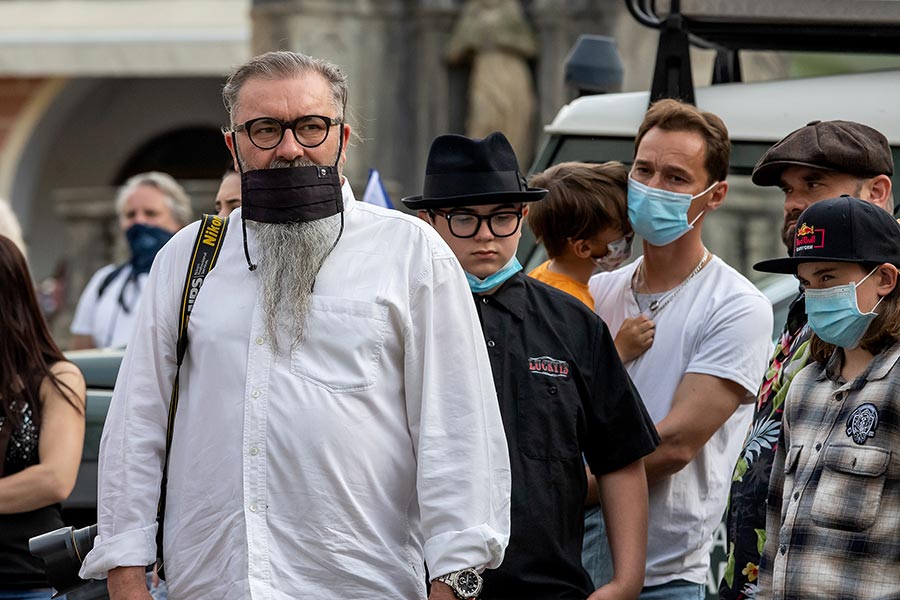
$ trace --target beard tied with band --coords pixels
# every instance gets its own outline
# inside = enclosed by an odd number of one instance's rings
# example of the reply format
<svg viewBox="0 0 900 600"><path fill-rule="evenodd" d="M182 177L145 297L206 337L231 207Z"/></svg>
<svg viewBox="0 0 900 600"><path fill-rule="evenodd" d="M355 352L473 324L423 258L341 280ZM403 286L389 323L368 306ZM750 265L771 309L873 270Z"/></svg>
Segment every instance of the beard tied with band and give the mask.
<svg viewBox="0 0 900 600"><path fill-rule="evenodd" d="M277 333L285 330L289 332L292 350L301 343L306 333L311 299L316 278L336 239L340 228L340 214L316 221L279 224L248 221L247 225L254 230L258 243L257 253L259 257L257 273L262 287L262 300L267 332L274 351L278 350ZM292 161L274 160L268 168L277 168L318 165L305 158L299 158Z"/></svg>

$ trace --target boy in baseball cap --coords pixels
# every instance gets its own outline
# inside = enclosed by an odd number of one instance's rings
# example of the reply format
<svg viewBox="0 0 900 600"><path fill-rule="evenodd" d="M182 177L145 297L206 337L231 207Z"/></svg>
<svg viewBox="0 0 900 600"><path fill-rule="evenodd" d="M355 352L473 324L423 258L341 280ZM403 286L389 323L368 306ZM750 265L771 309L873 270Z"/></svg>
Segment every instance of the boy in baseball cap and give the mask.
<svg viewBox="0 0 900 600"><path fill-rule="evenodd" d="M900 384L900 297L897 282L900 259L900 226L888 212L856 198L841 196L813 204L798 217L793 257L763 261L753 267L759 271L796 274L805 290L806 312L813 335L809 346L813 362L793 378L784 406L783 425L771 476L767 504L766 537L757 598L900 598Z"/></svg>
<svg viewBox="0 0 900 600"><path fill-rule="evenodd" d="M890 176L894 169L890 146L885 136L872 127L851 121L813 121L790 133L770 148L759 160L751 178L758 186L778 186L784 194L784 218L782 237L788 254L792 254L799 215L814 203L843 194L849 194L892 212L893 206ZM792 304L758 394L753 424L734 470L726 513L728 562L732 567L726 570L719 588L719 600L743 600L752 596L765 538L765 502L784 403L793 375L801 370L809 358L809 334L802 293Z"/></svg>

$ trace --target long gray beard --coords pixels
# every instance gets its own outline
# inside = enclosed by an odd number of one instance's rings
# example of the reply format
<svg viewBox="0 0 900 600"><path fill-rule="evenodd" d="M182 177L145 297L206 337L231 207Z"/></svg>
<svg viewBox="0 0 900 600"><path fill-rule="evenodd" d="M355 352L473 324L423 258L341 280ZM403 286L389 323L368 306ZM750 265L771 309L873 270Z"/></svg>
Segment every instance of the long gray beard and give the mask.
<svg viewBox="0 0 900 600"><path fill-rule="evenodd" d="M292 350L302 341L306 333L311 298L316 278L338 235L340 214L325 219L303 223L277 224L248 222L248 226L254 230L258 241L257 252L259 256L257 272L262 288L262 298L267 332L274 350L278 349L277 332L287 330L290 336Z"/></svg>
<svg viewBox="0 0 900 600"><path fill-rule="evenodd" d="M341 214L316 221L284 224L263 223L248 221L247 225L254 230L258 241L257 252L259 256L257 273L262 285L263 305L267 332L274 351L278 350L278 331L288 331L292 350L300 344L306 335L310 303L316 278L339 233ZM293 161L274 160L268 168L275 168L316 165L305 158L299 158Z"/></svg>

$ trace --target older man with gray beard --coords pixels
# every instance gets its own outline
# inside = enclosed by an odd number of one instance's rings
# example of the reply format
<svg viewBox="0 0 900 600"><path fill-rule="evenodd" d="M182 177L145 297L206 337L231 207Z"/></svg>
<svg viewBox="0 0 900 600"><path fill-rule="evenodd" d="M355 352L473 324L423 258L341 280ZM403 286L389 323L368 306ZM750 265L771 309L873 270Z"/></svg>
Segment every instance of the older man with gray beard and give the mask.
<svg viewBox="0 0 900 600"><path fill-rule="evenodd" d="M179 402L169 460L163 543L169 596L172 600L202 598L426 598L426 567L431 578L449 574L450 585L435 582L428 597L434 600L477 596L480 570L500 565L509 536L509 460L486 350L465 277L451 251L430 227L403 214L356 202L341 172L351 128L344 122L348 82L334 64L291 52L273 52L256 57L233 72L222 93L232 121L224 137L242 174L242 208L233 212L215 269L208 275L191 313L187 358L181 372ZM99 535L82 568L82 576L108 577L112 599L147 599L142 570L156 557L156 509L164 458L168 402L174 377L178 312L184 274L198 228L196 224L177 234L158 256L149 277L134 340L126 352L100 447Z"/></svg>

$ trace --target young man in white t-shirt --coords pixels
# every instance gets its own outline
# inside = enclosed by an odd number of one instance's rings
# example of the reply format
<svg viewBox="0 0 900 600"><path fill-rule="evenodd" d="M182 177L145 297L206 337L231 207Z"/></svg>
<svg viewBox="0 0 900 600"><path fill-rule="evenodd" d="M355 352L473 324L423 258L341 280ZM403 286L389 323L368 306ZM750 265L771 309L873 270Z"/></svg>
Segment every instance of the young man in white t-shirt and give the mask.
<svg viewBox="0 0 900 600"><path fill-rule="evenodd" d="M751 415L750 405L768 360L773 315L769 301L746 279L706 249L700 237L705 214L723 204L727 190L726 177L730 152L727 130L719 117L673 100L661 100L650 107L636 137L635 159L629 178L628 203L629 218L636 233L643 238L643 258L619 270L594 276L589 285L598 312L615 336L624 320L643 314L655 322L655 337L648 351L625 365L659 431L662 442L645 460L650 497L648 557L642 600L703 599L712 535L723 513L732 468Z"/></svg>

